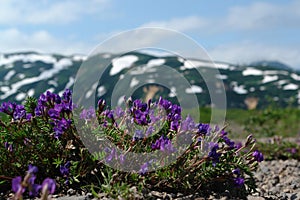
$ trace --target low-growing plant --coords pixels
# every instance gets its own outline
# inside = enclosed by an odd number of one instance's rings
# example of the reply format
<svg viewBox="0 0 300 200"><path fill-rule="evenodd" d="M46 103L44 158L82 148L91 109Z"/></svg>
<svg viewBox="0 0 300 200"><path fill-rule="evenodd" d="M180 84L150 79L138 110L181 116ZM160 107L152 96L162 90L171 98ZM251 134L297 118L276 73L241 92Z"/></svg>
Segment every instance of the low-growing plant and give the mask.
<svg viewBox="0 0 300 200"><path fill-rule="evenodd" d="M300 110L294 107L281 108L272 104L270 106L262 110L257 110L251 111L250 115L246 118L244 123L246 132L250 132L260 137L271 137L275 136L292 137L297 136L300 130L299 119L300 121Z"/></svg>
<svg viewBox="0 0 300 200"><path fill-rule="evenodd" d="M95 196L100 192L104 192L113 197L132 197L132 192L140 192L144 189L185 193L189 191L206 194L213 190L222 191L229 190L235 195L245 195L255 191L256 186L253 176L258 163L263 160L262 154L255 149L255 140L249 135L244 144L236 143L230 139L224 127L213 127L208 124L196 123L189 115L183 120L181 116L181 107L161 98L158 102L150 102L144 103L140 100L127 99L125 108L107 109L103 100L99 100L96 108L83 108L73 104L70 90L66 90L62 97L49 91L41 95L38 99L28 98L24 106L9 102L1 104L0 113L7 115L0 119L0 151L0 183L7 186L13 178L25 172L28 165L38 166L40 170L37 180L41 181L47 177L51 177L56 180L57 191L64 192L70 185L74 188L90 188ZM154 154L149 160L146 155ZM131 154L140 156L130 158ZM139 160L132 160L132 158L143 158Z"/></svg>
<svg viewBox="0 0 300 200"><path fill-rule="evenodd" d="M290 141L286 141L279 137L274 137L276 138L270 138L268 141L264 142L258 142L257 144L257 148L259 148L263 153L266 161L267 160L276 160L280 159L284 160L289 159L295 159L300 160L300 151L299 140L298 142L294 141L295 142Z"/></svg>

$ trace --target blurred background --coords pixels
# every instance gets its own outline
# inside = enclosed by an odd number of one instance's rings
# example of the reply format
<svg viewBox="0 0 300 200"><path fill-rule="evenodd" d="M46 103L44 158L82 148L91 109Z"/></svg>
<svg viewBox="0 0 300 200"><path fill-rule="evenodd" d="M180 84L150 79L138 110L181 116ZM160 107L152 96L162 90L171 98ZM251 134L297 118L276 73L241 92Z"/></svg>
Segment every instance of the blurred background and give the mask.
<svg viewBox="0 0 300 200"><path fill-rule="evenodd" d="M90 88L85 88L84 92L87 99L95 89L99 98L110 98L116 82L122 79L122 75L133 69L137 69L124 89L135 86L145 77L149 84L137 88L132 97L147 99L151 98L156 99L160 96L176 101L176 95L179 90L191 95L196 95L199 102L200 108L190 108L183 113L196 115L195 109L200 109L200 121L210 122L212 104L207 85L201 76L197 75L191 65L204 73L217 68L219 72L215 77L213 93L219 94L223 86L226 93L226 121L235 137L243 137L250 132L259 137L281 136L286 137L298 137L300 130L300 10L300 2L295 0L281 1L277 0L263 1L194 1L190 0L178 2L170 1L143 1L133 0L129 2L112 0L68 1L48 0L35 1L31 0L2 0L0 4L0 102L11 101L22 102L29 96L37 97L47 90L61 94L64 89L72 88L78 70L82 63L90 59L89 55L100 44L112 36L131 29L145 27L154 27L170 29L184 34L199 44L209 55L209 60L197 57L190 49L186 49L190 56L185 59L169 52L151 51L120 52L118 55L111 52L98 52L97 58L110 63L107 69L102 83L96 83ZM166 88L156 83L156 69L162 65L167 65L177 70L189 80L190 87L182 88ZM136 39L137 43L142 43L146 46L154 41L146 39ZM163 34L155 39L157 43L165 41L168 36ZM129 43L115 43L115 49L121 49ZM166 77L172 84L172 77ZM223 108L215 108L222 112Z"/></svg>

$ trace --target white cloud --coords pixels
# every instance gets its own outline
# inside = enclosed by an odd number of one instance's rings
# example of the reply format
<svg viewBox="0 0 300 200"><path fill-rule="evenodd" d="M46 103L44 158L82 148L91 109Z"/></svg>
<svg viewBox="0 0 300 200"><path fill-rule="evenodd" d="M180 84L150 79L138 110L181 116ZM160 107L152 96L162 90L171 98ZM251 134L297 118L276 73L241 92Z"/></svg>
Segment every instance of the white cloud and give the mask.
<svg viewBox="0 0 300 200"><path fill-rule="evenodd" d="M225 18L223 28L232 28L241 30L266 29L273 28L275 27L280 28L290 26L295 27L299 27L300 15L300 1L293 1L282 5L272 3L260 2L256 2L250 5L244 6L237 6L230 8L227 17Z"/></svg>
<svg viewBox="0 0 300 200"><path fill-rule="evenodd" d="M85 1L75 0L57 1L53 1L43 0L45 1L17 0L0 0L0 24L5 24L9 25L14 24L33 24L66 23L74 21L85 15L103 13L108 4L108 0L95 0Z"/></svg>
<svg viewBox="0 0 300 200"><path fill-rule="evenodd" d="M300 14L300 2L295 0L285 4L284 5L264 2L254 2L249 5L239 6L234 6L228 9L228 13L223 16L212 18L207 18L199 16L191 16L179 18L175 18L167 20L157 21L152 21L144 24L140 27L157 27L174 29L175 30L185 32L196 30L201 31L200 33L211 33L230 32L236 30L242 31L268 29L272 28L293 27L299 28Z"/></svg>
<svg viewBox="0 0 300 200"><path fill-rule="evenodd" d="M8 52L25 51L32 50L34 51L49 52L66 54L79 53L85 53L89 51L91 47L86 44L83 44L76 41L58 39L46 31L42 30L31 33L33 34L28 34L24 33L17 29L12 29L0 30L0 45L1 43L0 50L2 52Z"/></svg>
<svg viewBox="0 0 300 200"><path fill-rule="evenodd" d="M164 21L154 21L143 24L141 27L156 27L173 29L179 31L186 32L184 31L189 31L201 28L209 25L208 20L202 18L198 16L187 16L189 17L177 18L176 18Z"/></svg>

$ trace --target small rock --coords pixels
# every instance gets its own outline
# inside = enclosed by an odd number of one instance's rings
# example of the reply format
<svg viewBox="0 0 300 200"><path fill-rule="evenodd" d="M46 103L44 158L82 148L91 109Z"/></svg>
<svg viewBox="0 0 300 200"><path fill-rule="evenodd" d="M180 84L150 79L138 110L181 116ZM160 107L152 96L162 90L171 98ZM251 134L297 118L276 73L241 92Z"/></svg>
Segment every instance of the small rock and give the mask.
<svg viewBox="0 0 300 200"><path fill-rule="evenodd" d="M71 196L71 195L75 195L76 193L76 191L74 189L70 188L67 192L67 194Z"/></svg>

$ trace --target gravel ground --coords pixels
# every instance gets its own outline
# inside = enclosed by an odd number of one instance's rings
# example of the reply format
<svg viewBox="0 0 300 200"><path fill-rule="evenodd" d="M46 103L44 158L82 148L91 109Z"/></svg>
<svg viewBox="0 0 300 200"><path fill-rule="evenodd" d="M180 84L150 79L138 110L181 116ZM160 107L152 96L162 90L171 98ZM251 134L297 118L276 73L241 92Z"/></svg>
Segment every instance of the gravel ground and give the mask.
<svg viewBox="0 0 300 200"><path fill-rule="evenodd" d="M292 200L300 199L300 162L296 160L276 160L272 161L265 161L260 164L258 170L255 174L255 178L257 179L258 192L247 197L246 199L253 200L276 199L287 200L291 199ZM224 200L229 199L236 199L233 197L231 197L229 193L212 195L207 198L200 197L194 196L183 196L179 194L169 194L152 191L147 196L153 199L174 199L178 200L191 199L195 199L199 200L206 199L220 199ZM93 199L91 194L80 196L73 196L53 198L59 200L84 200ZM141 197L140 195L136 194L136 198ZM107 199L104 194L102 199Z"/></svg>
<svg viewBox="0 0 300 200"><path fill-rule="evenodd" d="M300 199L300 162L296 160L275 160L273 161L265 161L260 164L258 170L255 174L255 178L257 179L258 192L249 196L245 199L253 200L276 199L287 200L291 199L292 200ZM224 200L231 199L236 199L230 195L230 193L219 194L215 194L205 198L197 196L183 196L180 194L170 194L151 191L145 195L150 199L175 199L173 200L195 199L199 200L206 199L220 199ZM77 192L71 189L68 192L69 195L63 197L53 196L53 200L90 200L94 199L91 193L80 195L75 195ZM137 199L143 199L146 197L134 192L134 197ZM103 197L100 199L108 199L103 193L99 195ZM136 188L132 188L133 192Z"/></svg>

